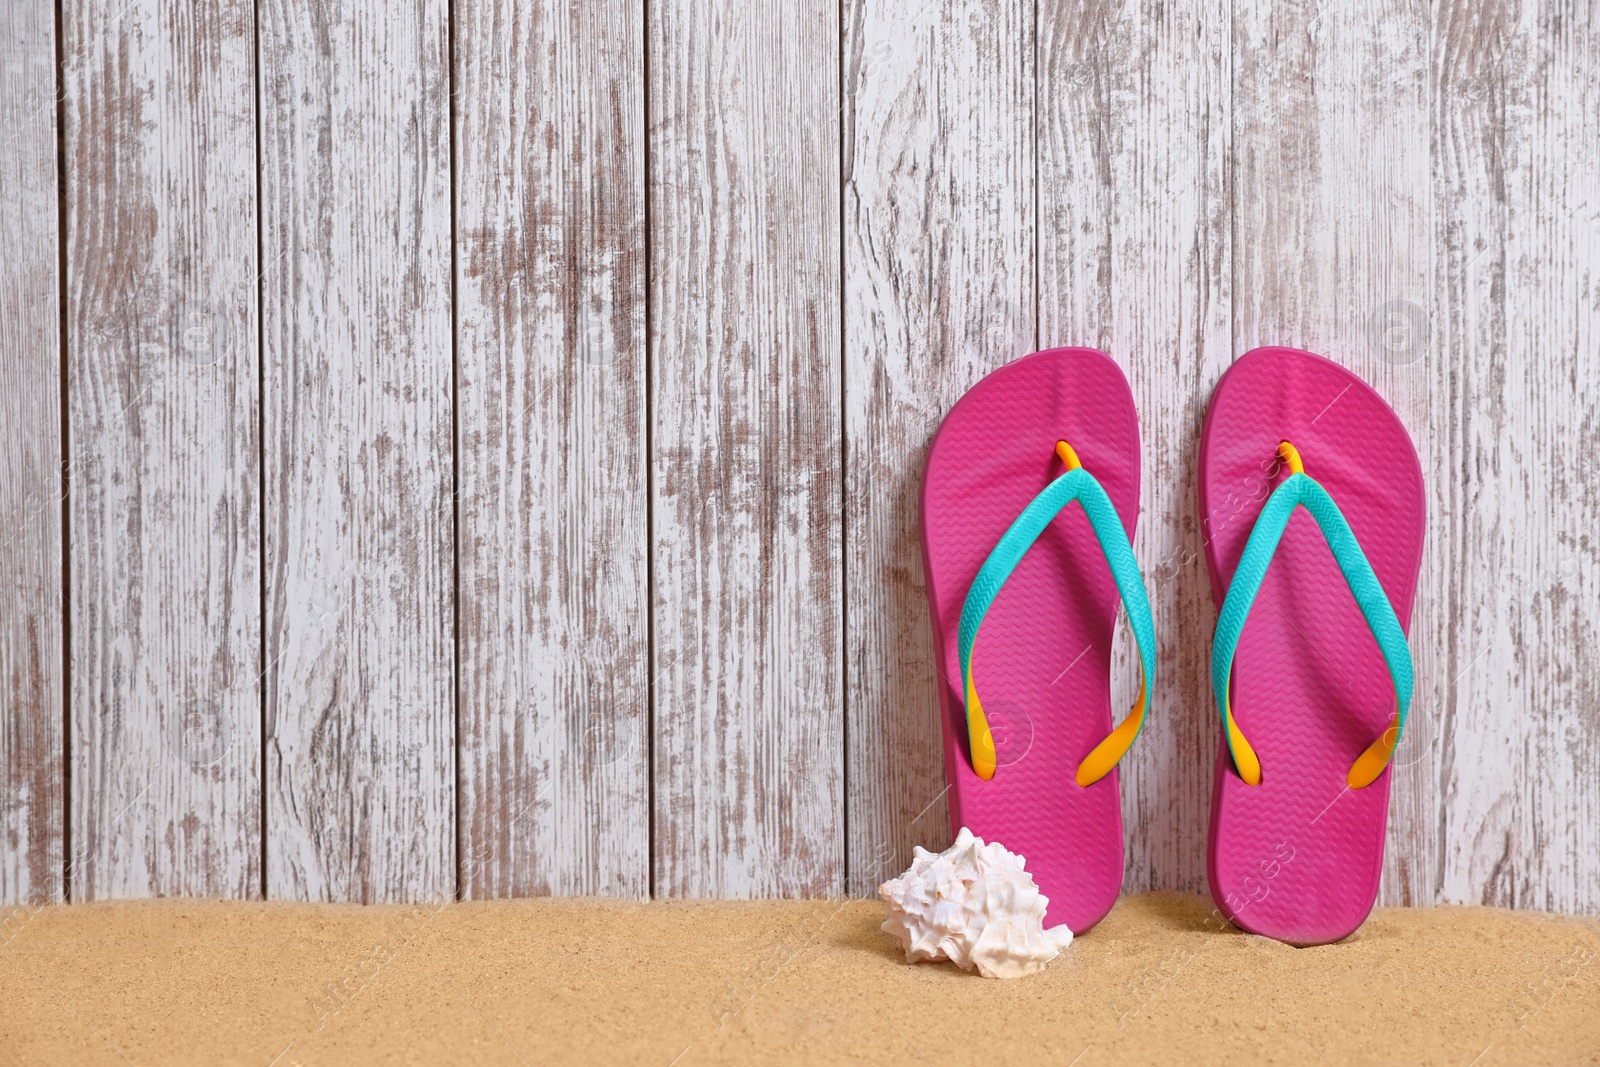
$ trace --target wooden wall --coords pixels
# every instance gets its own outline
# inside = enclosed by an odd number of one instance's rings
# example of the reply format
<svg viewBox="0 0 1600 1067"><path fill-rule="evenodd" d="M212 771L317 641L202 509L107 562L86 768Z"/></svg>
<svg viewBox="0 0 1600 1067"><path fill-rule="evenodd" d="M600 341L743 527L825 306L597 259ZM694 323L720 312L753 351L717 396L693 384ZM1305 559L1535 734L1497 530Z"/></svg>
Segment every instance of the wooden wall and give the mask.
<svg viewBox="0 0 1600 1067"><path fill-rule="evenodd" d="M1600 912L1600 22L1594 3L1022 0L604 0L186 3L170 0L12 0L0 26L0 902L168 895L379 901L542 894L783 896L862 893L949 834L917 534L916 484L940 416L985 371L1041 346L1095 344L1124 365L1139 403L1147 468L1137 549L1157 615L1163 683L1123 777L1131 889L1204 890L1205 827L1216 729L1206 673L1212 616L1193 487L1199 428L1211 388L1233 357L1260 343L1298 344L1338 359L1377 385L1411 428L1429 480L1431 524L1412 642L1420 672L1413 724L1399 753L1383 899ZM1127 648L1118 653L1118 700L1137 683Z"/></svg>

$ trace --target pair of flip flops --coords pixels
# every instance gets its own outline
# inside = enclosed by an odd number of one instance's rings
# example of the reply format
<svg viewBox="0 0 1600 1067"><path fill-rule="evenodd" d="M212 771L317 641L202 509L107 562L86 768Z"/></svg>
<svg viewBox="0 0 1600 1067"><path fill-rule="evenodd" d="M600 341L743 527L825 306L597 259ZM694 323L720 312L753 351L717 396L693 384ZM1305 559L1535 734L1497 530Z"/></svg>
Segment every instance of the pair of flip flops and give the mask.
<svg viewBox="0 0 1600 1067"><path fill-rule="evenodd" d="M1325 944L1353 933L1373 907L1381 874L1392 754L1409 707L1413 674L1405 637L1421 562L1425 511L1420 465L1406 429L1373 388L1330 360L1290 348L1262 348L1242 356L1220 380L1205 421L1198 466L1202 535L1218 616L1211 659L1214 695L1221 720L1208 843L1209 884L1222 914L1246 930L1296 944ZM1155 692L1156 640L1148 600L1132 551L1141 476L1139 429L1132 394L1118 365L1095 349L1063 348L1033 354L988 374L951 409L932 442L922 492L923 553L937 655L952 823L1021 853L1049 903L1046 922L1082 932L1104 917L1120 892L1125 856L1116 764L1135 740ZM1109 671L1119 603L1125 606L1143 674L1138 701L1120 724L1113 725Z"/></svg>

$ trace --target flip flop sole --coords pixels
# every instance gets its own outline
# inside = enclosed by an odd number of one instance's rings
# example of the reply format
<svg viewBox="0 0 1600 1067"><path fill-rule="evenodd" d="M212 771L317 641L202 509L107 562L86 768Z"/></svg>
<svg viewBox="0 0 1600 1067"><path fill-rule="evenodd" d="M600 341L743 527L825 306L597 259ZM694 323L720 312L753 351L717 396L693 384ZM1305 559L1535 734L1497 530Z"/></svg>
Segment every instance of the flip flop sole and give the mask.
<svg viewBox="0 0 1600 1067"><path fill-rule="evenodd" d="M963 826L1024 856L1049 905L1046 921L1082 933L1108 913L1121 888L1124 854L1117 772L1084 789L1073 780L1077 765L1113 728L1108 675L1119 593L1083 509L1072 505L1057 516L1023 558L984 619L973 662L997 750L997 772L988 782L977 777L970 762L957 640L964 598L984 560L1019 513L1062 471L1054 451L1057 440L1067 440L1107 493L1131 539L1138 512L1140 465L1139 431L1132 396L1122 372L1109 357L1092 349L1064 348L1035 353L990 373L954 404L933 440L925 470L921 502L923 555L935 644L952 829Z"/></svg>
<svg viewBox="0 0 1600 1067"><path fill-rule="evenodd" d="M1382 655L1311 515L1300 509L1292 516L1242 632L1233 667L1233 718L1261 759L1262 781L1252 788L1237 775L1225 739L1219 742L1209 831L1208 872L1213 897L1226 917L1247 931L1301 945L1337 941L1360 927L1375 901L1382 869L1391 768L1363 790L1349 789L1345 776L1358 756L1386 728L1395 709L1394 689ZM1201 444L1199 487L1208 568L1219 612L1258 513L1282 477L1276 447L1285 439L1297 446L1307 474L1322 484L1347 519L1404 628L1408 627L1420 567L1425 526L1425 495L1416 451L1402 423L1379 395L1361 379L1324 357L1288 348L1259 348L1243 356L1225 373L1213 396Z"/></svg>

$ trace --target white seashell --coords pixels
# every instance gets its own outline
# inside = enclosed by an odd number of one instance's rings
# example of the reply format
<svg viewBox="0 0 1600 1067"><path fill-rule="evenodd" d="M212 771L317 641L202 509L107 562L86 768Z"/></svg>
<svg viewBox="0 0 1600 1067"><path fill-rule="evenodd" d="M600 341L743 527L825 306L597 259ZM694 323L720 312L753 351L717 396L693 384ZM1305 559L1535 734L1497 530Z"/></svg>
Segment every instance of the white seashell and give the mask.
<svg viewBox="0 0 1600 1067"><path fill-rule="evenodd" d="M1025 859L996 843L986 844L963 827L951 847L938 855L915 847L912 867L904 874L881 885L878 892L889 908L881 929L898 939L910 963L948 959L969 972L975 967L983 977L1016 978L1040 971L1070 943L1073 934L1064 924L1045 930L1042 922L1048 902L1025 870Z"/></svg>

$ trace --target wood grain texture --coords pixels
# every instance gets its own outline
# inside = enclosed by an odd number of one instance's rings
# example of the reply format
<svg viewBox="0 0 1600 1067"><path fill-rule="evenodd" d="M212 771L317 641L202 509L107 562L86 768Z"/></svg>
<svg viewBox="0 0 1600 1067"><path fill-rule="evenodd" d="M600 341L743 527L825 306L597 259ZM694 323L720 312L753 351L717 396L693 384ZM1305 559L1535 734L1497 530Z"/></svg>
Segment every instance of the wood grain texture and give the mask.
<svg viewBox="0 0 1600 1067"><path fill-rule="evenodd" d="M19 0L0 9L0 427L0 598L6 607L0 618L0 904L57 900L64 893L62 856L64 827L62 489L58 235L55 171L57 92L55 73L54 5L36 0Z"/></svg>
<svg viewBox="0 0 1600 1067"><path fill-rule="evenodd" d="M1039 25L1040 347L1087 344L1112 354L1128 376L1140 417L1143 466L1141 517L1134 544L1149 593L1158 642L1158 683L1145 729L1120 768L1127 853L1125 889L1206 891L1206 832L1218 728L1210 694L1209 643L1214 611L1202 549L1212 524L1199 513L1195 489L1200 431L1212 388L1232 359L1231 66L1227 0L1195 0L1158 6L1121 1L1101 4L1041 3ZM1138 696L1138 652L1123 622L1113 660L1113 709L1120 715Z"/></svg>
<svg viewBox="0 0 1600 1067"><path fill-rule="evenodd" d="M455 7L458 396L461 890L464 897L649 893L648 455L645 444L644 32L642 6L629 0L582 4L465 0Z"/></svg>
<svg viewBox="0 0 1600 1067"><path fill-rule="evenodd" d="M844 204L847 479L845 515L848 580L850 892L865 895L909 865L913 845L944 846L950 836L935 668L919 538L919 486L927 446L949 406L986 372L1036 348L1033 5L1016 0L944 5L918 0L856 0L846 6Z"/></svg>
<svg viewBox="0 0 1600 1067"><path fill-rule="evenodd" d="M1234 347L1239 354L1263 344L1285 344L1318 352L1345 365L1374 385L1406 424L1427 473L1435 468L1430 417L1431 373L1441 362L1428 346L1432 275L1431 152L1429 140L1428 13L1425 7L1364 0L1332 7L1306 3L1236 6L1234 14ZM1437 647L1445 626L1438 547L1430 537L1412 621L1411 642L1417 673L1412 717L1395 761L1382 903L1430 902L1435 890L1438 842L1430 824L1438 806L1436 775L1440 670Z"/></svg>
<svg viewBox="0 0 1600 1067"><path fill-rule="evenodd" d="M267 627L267 889L272 897L371 902L446 898L454 895L454 695L452 501L451 197L446 4L439 0L380 5L271 0L260 7L261 130Z"/></svg>
<svg viewBox="0 0 1600 1067"><path fill-rule="evenodd" d="M1438 375L1436 487L1442 496L1431 533L1442 546L1451 587L1439 636L1447 677L1436 815L1441 856L1440 900L1593 913L1600 903L1600 660L1595 652L1600 635L1600 478L1592 461L1600 436L1600 145L1594 118L1600 111L1600 14L1593 5L1445 3L1434 9L1435 228L1438 238L1436 319L1446 365Z"/></svg>
<svg viewBox="0 0 1600 1067"><path fill-rule="evenodd" d="M67 204L68 394L71 540L72 898L160 895L250 897L260 895L260 657L255 127L251 5L71 0L63 5L65 194Z"/></svg>
<svg viewBox="0 0 1600 1067"><path fill-rule="evenodd" d="M835 6L736 0L672 0L650 8L650 148L654 670L654 890L659 896L764 896L836 894L843 889L844 750L840 480L839 149L839 28Z"/></svg>
<svg viewBox="0 0 1600 1067"><path fill-rule="evenodd" d="M1234 356L1262 343L1299 345L1335 358L1377 386L1412 432L1429 486L1430 526L1411 639L1419 680L1394 782L1383 899L1600 911L1600 478L1600 13L1590 4L1041 0L850 0L840 5L714 0L454 0L262 0L261 4L62 0L61 207L67 270L58 278L54 8L13 0L0 15L0 529L0 902L74 898L174 894L383 901L557 893L755 896L864 893L949 833L916 494L928 440L948 407L988 370L1042 346L1090 343L1123 364L1140 409L1146 467L1136 548L1156 613L1162 667L1148 728L1123 767L1129 888L1202 889L1215 722L1207 674L1212 615L1194 487L1199 431L1213 385ZM1113 700L1130 699L1136 673L1122 634Z"/></svg>

